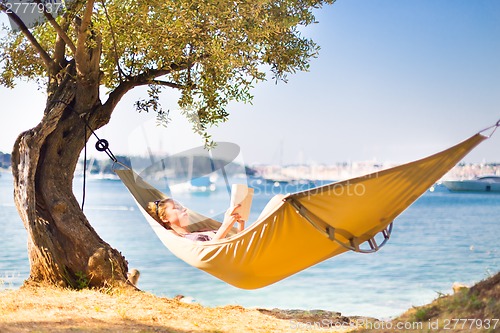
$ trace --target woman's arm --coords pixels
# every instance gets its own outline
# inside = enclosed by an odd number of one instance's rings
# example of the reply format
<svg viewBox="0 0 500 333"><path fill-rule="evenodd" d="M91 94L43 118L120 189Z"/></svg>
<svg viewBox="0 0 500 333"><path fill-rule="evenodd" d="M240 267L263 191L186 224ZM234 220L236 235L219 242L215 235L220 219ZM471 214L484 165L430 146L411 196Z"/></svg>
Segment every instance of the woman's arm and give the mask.
<svg viewBox="0 0 500 333"><path fill-rule="evenodd" d="M238 233L244 230L245 225L245 221L243 220L239 220L237 221L238 223Z"/></svg>
<svg viewBox="0 0 500 333"><path fill-rule="evenodd" d="M237 221L238 223L239 221L238 232L241 232L244 228L244 222L241 218L240 214L235 211L242 205L238 205L230 208L226 211L224 220L221 226L218 230L215 235L212 239L215 240L225 238L228 233Z"/></svg>

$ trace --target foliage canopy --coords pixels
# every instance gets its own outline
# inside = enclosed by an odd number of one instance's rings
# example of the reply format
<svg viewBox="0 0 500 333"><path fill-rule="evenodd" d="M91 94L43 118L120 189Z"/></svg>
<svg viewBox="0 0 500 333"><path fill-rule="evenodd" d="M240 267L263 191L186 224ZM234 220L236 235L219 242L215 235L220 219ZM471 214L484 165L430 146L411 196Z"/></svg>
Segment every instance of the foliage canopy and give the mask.
<svg viewBox="0 0 500 333"><path fill-rule="evenodd" d="M182 92L178 102L188 118L197 119L199 132L205 134L206 126L227 120L228 114L225 108L230 100L248 102L252 99L250 90L256 83L265 79L268 69L272 72L275 80L286 80L287 74L307 70L310 58L316 56L319 48L314 42L301 34L300 27L315 23L313 10L336 0L167 0L133 1L129 0L97 1L67 0L65 12L54 20L49 14L45 23L28 30L14 32L5 27L6 33L0 40L0 84L11 88L18 79L34 80L48 87L67 69L68 64L74 63L77 69L99 56L99 85L105 85L111 92L126 84L128 90L136 86L150 85L149 98L136 103L139 110L155 110L162 119L168 119L159 104L158 95L163 87L177 88ZM0 0L0 9L12 19L15 14L6 10L5 0ZM88 52L97 49L98 53Z"/></svg>

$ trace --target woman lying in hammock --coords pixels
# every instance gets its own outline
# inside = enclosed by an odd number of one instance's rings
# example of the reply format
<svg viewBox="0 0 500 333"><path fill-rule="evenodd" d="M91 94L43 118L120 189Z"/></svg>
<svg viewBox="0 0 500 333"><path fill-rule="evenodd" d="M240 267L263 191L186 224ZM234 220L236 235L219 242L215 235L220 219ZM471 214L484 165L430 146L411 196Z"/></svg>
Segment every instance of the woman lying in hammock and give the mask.
<svg viewBox="0 0 500 333"><path fill-rule="evenodd" d="M171 229L181 236L196 241L203 241L216 240L224 238L235 224L238 223L238 232L240 232L244 229L245 221L241 219L241 215L235 211L241 206L237 205L228 209L225 214L224 220L221 226L218 230L199 232L190 233L187 228L189 224L189 217L187 209L171 198L160 200L148 203L147 209L149 214L154 217L161 225L168 229Z"/></svg>

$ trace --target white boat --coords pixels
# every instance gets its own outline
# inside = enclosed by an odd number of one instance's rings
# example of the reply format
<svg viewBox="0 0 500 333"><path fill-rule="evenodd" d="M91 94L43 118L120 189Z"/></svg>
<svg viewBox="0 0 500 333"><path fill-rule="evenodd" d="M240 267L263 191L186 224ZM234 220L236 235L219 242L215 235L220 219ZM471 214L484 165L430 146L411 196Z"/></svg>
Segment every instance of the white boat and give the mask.
<svg viewBox="0 0 500 333"><path fill-rule="evenodd" d="M463 191L486 192L500 192L500 176L484 176L469 180L463 180L447 181L443 181L442 184L451 191Z"/></svg>
<svg viewBox="0 0 500 333"><path fill-rule="evenodd" d="M173 185L169 185L170 190L172 194L188 193L193 194L202 194L207 195L217 191L217 186L215 181L209 176L201 176L203 177L194 178L190 180L182 182L174 183Z"/></svg>

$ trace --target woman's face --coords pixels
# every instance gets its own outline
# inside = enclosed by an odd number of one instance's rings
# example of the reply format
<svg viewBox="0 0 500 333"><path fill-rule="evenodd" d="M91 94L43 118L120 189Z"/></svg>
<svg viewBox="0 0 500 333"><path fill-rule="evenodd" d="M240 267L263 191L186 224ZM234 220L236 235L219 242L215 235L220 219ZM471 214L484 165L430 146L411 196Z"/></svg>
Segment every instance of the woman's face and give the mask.
<svg viewBox="0 0 500 333"><path fill-rule="evenodd" d="M164 219L172 224L183 227L189 226L189 217L187 211L187 209L178 203L174 201L170 201L166 203L164 214Z"/></svg>

